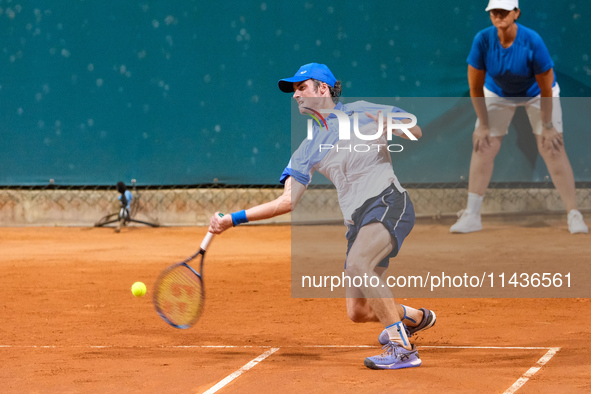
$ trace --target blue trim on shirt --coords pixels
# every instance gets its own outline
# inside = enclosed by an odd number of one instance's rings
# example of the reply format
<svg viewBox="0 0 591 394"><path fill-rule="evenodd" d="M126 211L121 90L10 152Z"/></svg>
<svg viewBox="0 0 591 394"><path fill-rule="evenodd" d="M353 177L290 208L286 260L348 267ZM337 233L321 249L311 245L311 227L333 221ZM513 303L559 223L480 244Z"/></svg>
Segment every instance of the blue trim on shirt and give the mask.
<svg viewBox="0 0 591 394"><path fill-rule="evenodd" d="M305 186L307 186L310 182L310 177L305 174L302 173L297 171L290 168L286 168L282 174L280 179L280 183L285 184L286 179L291 176L292 177L297 181Z"/></svg>

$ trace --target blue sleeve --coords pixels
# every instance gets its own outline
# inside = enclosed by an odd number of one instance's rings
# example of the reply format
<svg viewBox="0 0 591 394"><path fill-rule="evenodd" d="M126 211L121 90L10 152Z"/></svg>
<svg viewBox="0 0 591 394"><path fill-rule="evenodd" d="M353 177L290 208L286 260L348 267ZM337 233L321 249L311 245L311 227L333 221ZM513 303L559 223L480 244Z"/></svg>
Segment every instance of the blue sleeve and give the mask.
<svg viewBox="0 0 591 394"><path fill-rule="evenodd" d="M126 208L130 210L132 198L132 193L128 190L125 191L125 196L127 201Z"/></svg>
<svg viewBox="0 0 591 394"><path fill-rule="evenodd" d="M302 144L293 155L287 166L284 170L280 178L280 183L284 184L287 178L291 176L297 181L305 186L307 186L311 181L313 171L310 157L307 153L306 145Z"/></svg>
<svg viewBox="0 0 591 394"><path fill-rule="evenodd" d="M542 74L550 69L554 66L554 64L547 48L541 37L536 33L532 35L533 62L534 75Z"/></svg>
<svg viewBox="0 0 591 394"><path fill-rule="evenodd" d="M471 49L467 59L467 63L476 69L481 70L486 70L486 59L485 55L486 51L486 45L484 31L480 31L475 37L473 41Z"/></svg>
<svg viewBox="0 0 591 394"><path fill-rule="evenodd" d="M288 177L292 177L297 181L305 186L309 184L311 180L310 176L300 172L292 169L288 166L284 170L280 178L280 183L284 184ZM291 160L290 163L291 165Z"/></svg>
<svg viewBox="0 0 591 394"><path fill-rule="evenodd" d="M292 175L291 167L290 169L288 164L288 167L286 167L281 175L279 182L282 184L285 184L286 179Z"/></svg>

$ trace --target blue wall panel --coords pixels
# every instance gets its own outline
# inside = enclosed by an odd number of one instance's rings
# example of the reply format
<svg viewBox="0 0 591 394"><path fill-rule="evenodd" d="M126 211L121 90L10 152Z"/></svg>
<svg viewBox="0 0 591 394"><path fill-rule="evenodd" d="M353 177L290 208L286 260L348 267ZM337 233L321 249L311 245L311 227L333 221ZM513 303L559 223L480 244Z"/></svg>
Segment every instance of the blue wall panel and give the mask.
<svg viewBox="0 0 591 394"><path fill-rule="evenodd" d="M212 2L189 0L168 2L158 1L14 1L0 0L0 185L46 184L52 178L59 184L113 184L119 180L137 179L139 184L192 184L218 182L233 184L275 184L291 154L290 119L290 98L276 88L277 79L292 75L301 64L316 61L328 64L344 85L344 95L351 97L463 97L467 91L465 60L475 32L490 25L484 1L462 0L451 3L432 0L408 2L258 1ZM562 1L548 2L522 1L522 23L541 33L555 61L563 96L590 96L591 84L591 4L587 1ZM455 160L452 175L441 176L409 166L401 178L408 182L450 181L466 171L470 153L470 124L466 121L454 136L441 136L435 127L427 138L449 147L461 144L465 160ZM568 148L578 181L591 179L588 155L584 151ZM416 148L419 159L427 167L438 167L438 155ZM586 129L568 130L567 143L586 139Z"/></svg>

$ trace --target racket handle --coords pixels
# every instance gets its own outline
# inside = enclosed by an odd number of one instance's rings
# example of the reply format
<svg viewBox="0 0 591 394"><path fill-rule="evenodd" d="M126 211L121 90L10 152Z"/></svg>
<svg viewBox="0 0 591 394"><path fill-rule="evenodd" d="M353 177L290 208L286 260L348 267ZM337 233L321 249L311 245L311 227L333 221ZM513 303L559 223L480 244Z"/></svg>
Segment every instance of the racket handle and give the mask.
<svg viewBox="0 0 591 394"><path fill-rule="evenodd" d="M205 251L207 250L207 248L214 236L214 234L210 232L208 232L202 242L200 248Z"/></svg>
<svg viewBox="0 0 591 394"><path fill-rule="evenodd" d="M214 236L214 234L210 232L208 232L202 242L200 248L205 251L207 250L207 248ZM218 215L220 218L224 216L224 214L220 213Z"/></svg>

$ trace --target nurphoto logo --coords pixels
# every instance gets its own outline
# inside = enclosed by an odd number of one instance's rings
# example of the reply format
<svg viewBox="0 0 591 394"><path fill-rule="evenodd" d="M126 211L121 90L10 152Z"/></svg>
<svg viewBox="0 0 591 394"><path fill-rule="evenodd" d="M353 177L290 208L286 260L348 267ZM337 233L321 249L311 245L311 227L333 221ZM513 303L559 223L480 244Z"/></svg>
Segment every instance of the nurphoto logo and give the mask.
<svg viewBox="0 0 591 394"><path fill-rule="evenodd" d="M408 130L417 125L417 119L413 114L400 112L391 112L386 114L386 125L387 141L393 140L393 135L397 136L406 135L410 140L415 141L419 140ZM351 123L349 117L345 112L334 109L322 109L318 111L308 107L304 107L318 125L320 129L324 128L328 130L328 125L323 114L332 114L336 116L338 123L339 140L351 140ZM360 132L359 125L359 113L353 112L353 132L358 139L365 141L374 141L378 139L382 136L383 132L382 128L378 126L374 134L364 134ZM368 152L373 145L378 150L386 144L357 144L353 146L342 146L336 145L336 151L345 150L359 152ZM307 139L312 140L314 136L313 133L313 120L308 118L307 125ZM401 152L403 149L402 145L396 144L386 145L389 152ZM319 144L319 151L335 149L334 144ZM382 111L378 115L378 120L377 125L383 124L384 118ZM410 119L411 123L402 123L400 119Z"/></svg>

